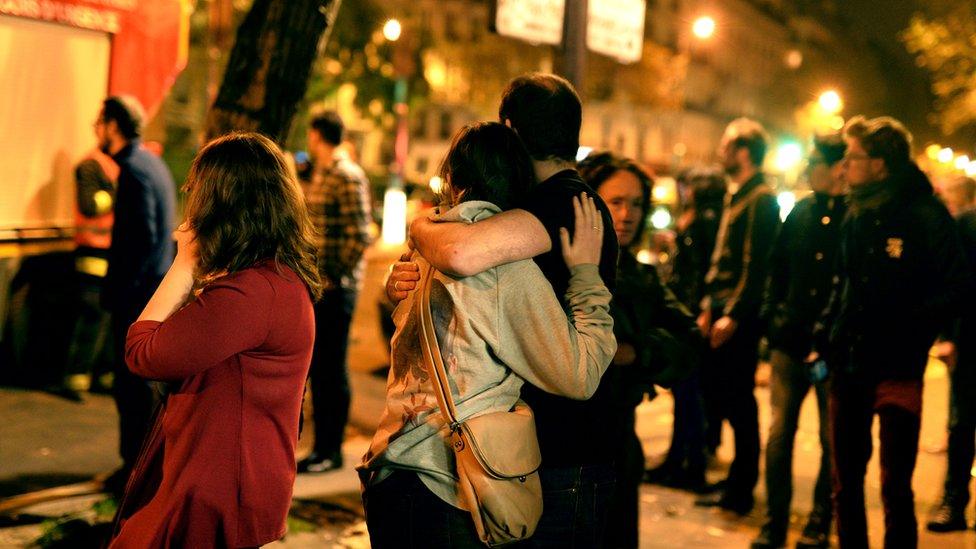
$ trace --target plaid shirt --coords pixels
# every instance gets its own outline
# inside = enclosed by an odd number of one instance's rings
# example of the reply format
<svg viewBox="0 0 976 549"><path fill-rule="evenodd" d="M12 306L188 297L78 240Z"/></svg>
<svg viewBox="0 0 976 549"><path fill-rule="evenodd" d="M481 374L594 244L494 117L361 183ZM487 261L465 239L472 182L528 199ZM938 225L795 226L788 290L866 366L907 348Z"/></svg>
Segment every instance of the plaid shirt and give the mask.
<svg viewBox="0 0 976 549"><path fill-rule="evenodd" d="M305 189L306 201L316 234L317 260L320 274L327 289L340 288L358 290L363 280L364 264L364 252L371 242L369 227L371 220L369 192L369 182L362 169L350 160L337 158L331 167L316 170L311 183Z"/></svg>

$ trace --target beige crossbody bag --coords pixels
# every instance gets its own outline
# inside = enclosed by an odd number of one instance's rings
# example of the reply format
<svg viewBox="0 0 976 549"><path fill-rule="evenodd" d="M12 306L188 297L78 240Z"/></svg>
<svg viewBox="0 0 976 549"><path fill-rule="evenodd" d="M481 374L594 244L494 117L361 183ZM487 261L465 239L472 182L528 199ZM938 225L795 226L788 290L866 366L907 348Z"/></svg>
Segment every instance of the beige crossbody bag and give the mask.
<svg viewBox="0 0 976 549"><path fill-rule="evenodd" d="M490 547L527 539L533 534L542 512L542 491L538 471L542 462L532 410L520 399L511 410L487 413L459 421L437 339L430 308L430 295L433 269L429 269L417 306L420 321L421 346L426 366L430 374L439 407L451 431L451 442L455 455L460 497L463 505L470 512L480 539Z"/></svg>

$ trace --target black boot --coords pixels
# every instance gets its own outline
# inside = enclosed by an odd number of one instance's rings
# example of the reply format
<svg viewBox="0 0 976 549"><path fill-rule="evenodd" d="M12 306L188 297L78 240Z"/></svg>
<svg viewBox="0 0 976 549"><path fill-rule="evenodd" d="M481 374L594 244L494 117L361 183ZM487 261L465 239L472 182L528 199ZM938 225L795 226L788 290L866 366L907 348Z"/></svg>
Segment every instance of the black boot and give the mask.
<svg viewBox="0 0 976 549"><path fill-rule="evenodd" d="M323 453L313 452L307 457L297 463L297 471L300 473L321 473L343 468L343 458L341 452Z"/></svg>
<svg viewBox="0 0 976 549"><path fill-rule="evenodd" d="M751 549L777 549L785 546L786 537L786 533L784 529L774 527L771 523L767 522L762 528L759 534L750 545Z"/></svg>
<svg viewBox="0 0 976 549"><path fill-rule="evenodd" d="M940 506L933 511L927 524L927 529L932 532L936 532L940 533L966 530L968 526L965 517L964 510L952 505L947 502L943 502Z"/></svg>
<svg viewBox="0 0 976 549"><path fill-rule="evenodd" d="M814 515L810 516L801 536L796 543L796 549L825 549L829 547L830 520Z"/></svg>

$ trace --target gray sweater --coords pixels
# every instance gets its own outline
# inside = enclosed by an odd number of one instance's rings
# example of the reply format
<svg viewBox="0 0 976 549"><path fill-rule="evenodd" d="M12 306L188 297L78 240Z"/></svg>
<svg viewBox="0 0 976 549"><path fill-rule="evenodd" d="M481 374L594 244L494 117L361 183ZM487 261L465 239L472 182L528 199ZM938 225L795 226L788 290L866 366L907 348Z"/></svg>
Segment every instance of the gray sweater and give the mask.
<svg viewBox="0 0 976 549"><path fill-rule="evenodd" d="M517 402L523 382L528 382L548 392L581 400L591 397L617 349L609 312L610 294L599 277L597 265L580 265L573 269L565 298L565 311L539 268L530 259L495 267L472 277L456 278L436 270L431 278L431 308L441 354L448 372L451 392L461 421L488 412L509 410ZM359 467L368 485L380 482L396 469L415 471L430 490L446 502L460 508L456 490L457 480L453 452L449 444L450 433L438 406L420 348L419 324L415 314L415 301L424 289L419 287L393 311L396 330L391 343L391 366L387 388L386 408L369 449ZM439 216L434 220L475 223L499 212L498 208L488 202L467 201ZM418 254L414 255L423 281L431 266Z"/></svg>

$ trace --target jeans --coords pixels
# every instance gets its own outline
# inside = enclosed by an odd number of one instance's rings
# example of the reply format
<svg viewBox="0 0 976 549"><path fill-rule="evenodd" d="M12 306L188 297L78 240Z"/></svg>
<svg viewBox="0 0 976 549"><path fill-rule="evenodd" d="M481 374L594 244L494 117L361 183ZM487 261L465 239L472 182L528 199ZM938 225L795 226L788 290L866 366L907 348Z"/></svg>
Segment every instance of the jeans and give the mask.
<svg viewBox="0 0 976 549"><path fill-rule="evenodd" d="M639 537L639 496L641 480L644 472L645 458L640 441L635 431L636 412L633 408L618 410L617 416L622 429L618 438L615 460L615 472L616 482L613 497L610 504L605 532L606 536L604 547L615 549L637 549Z"/></svg>
<svg viewBox="0 0 976 549"><path fill-rule="evenodd" d="M760 448L758 417L758 408L754 393L758 353L759 331L755 322L740 321L740 325L726 343L717 349L710 349L705 358L702 376L702 393L710 430L720 429L722 418L728 419L734 433L735 456L729 470L725 495L730 498L750 498L758 480Z"/></svg>
<svg viewBox="0 0 976 549"><path fill-rule="evenodd" d="M576 549L589 548L602 548L604 544L604 535L610 503L613 497L615 481L613 468L609 465L582 466L539 469L543 491L543 513L534 535L530 539L511 546L521 548Z"/></svg>
<svg viewBox="0 0 976 549"><path fill-rule="evenodd" d="M971 472L976 451L976 370L976 364L968 363L958 363L951 373L950 400L950 413L948 447L948 463L944 491L944 502L956 509L964 510L970 500L970 492Z"/></svg>
<svg viewBox="0 0 976 549"><path fill-rule="evenodd" d="M868 539L864 495L864 481L867 465L873 452L871 430L874 413L880 417L880 431L881 490L885 516L884 548L913 548L917 546L917 523L911 482L917 456L921 414L922 382L918 380L873 382L852 376L835 375L829 385L829 406L833 495L840 546L846 548L868 548Z"/></svg>
<svg viewBox="0 0 976 549"><path fill-rule="evenodd" d="M765 476L768 499L768 515L770 526L784 533L788 526L792 493L792 471L794 443L801 406L812 385L809 377L808 366L779 350L773 350L771 354L772 371L771 390L771 403L772 421L766 449L766 471ZM819 433L822 450L820 466L814 490L814 502L811 517L818 517L824 526L828 528L832 512L830 484L830 459L827 405L827 391L823 382L813 386L817 400L819 416Z"/></svg>
<svg viewBox="0 0 976 549"><path fill-rule="evenodd" d="M375 549L484 549L485 545L479 539L471 515L466 511L456 508L440 499L425 486L415 472L397 471L378 484L366 488L362 496L371 546Z"/></svg>
<svg viewBox="0 0 976 549"><path fill-rule="evenodd" d="M692 477L699 475L704 477L706 465L706 450L705 433L706 423L704 406L698 373L674 385L671 390L674 403L673 414L674 418L672 439L664 464L676 470L686 471Z"/></svg>
<svg viewBox="0 0 976 549"><path fill-rule="evenodd" d="M348 337L357 295L356 290L340 289L327 290L314 308L316 327L310 374L314 423L314 451L322 457L340 452L348 416L351 397L350 392L347 365Z"/></svg>

